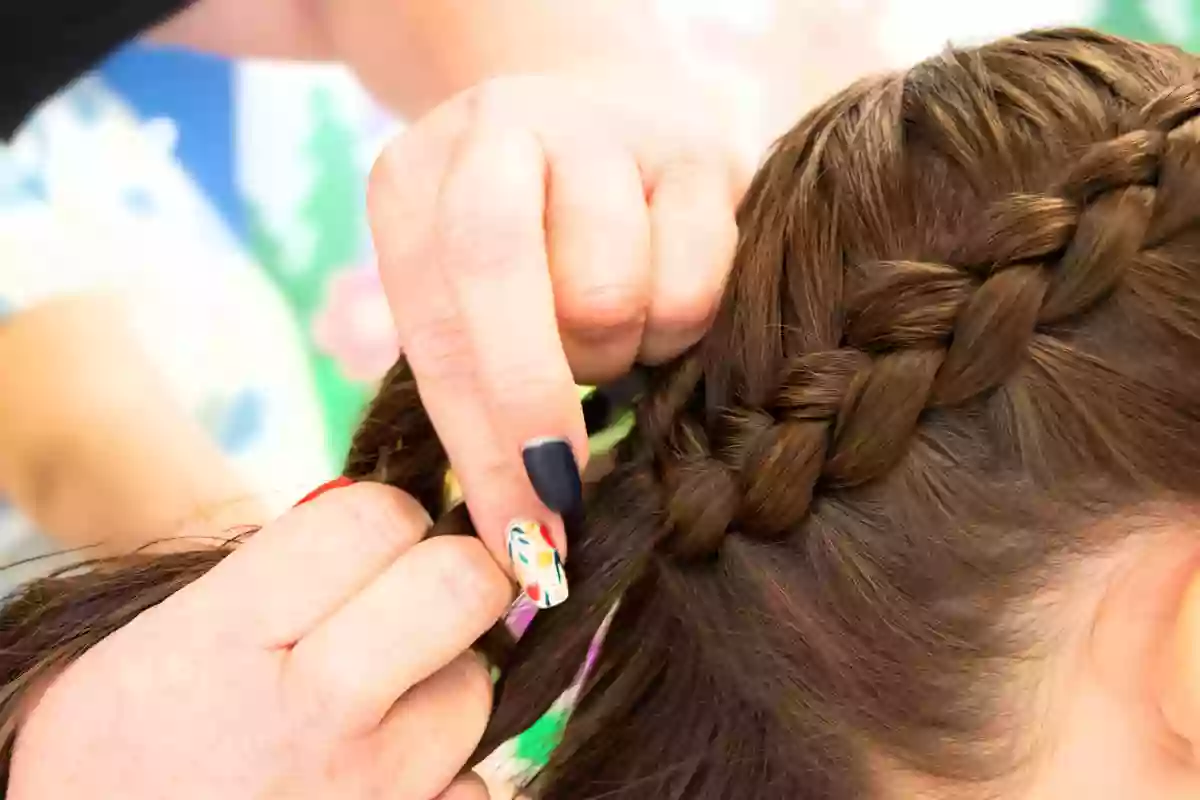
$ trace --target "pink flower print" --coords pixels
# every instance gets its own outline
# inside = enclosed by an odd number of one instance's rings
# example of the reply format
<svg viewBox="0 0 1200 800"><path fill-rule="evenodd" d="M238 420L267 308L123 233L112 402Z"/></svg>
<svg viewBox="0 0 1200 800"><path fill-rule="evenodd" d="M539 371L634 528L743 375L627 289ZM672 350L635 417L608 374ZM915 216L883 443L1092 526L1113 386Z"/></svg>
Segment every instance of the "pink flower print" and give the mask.
<svg viewBox="0 0 1200 800"><path fill-rule="evenodd" d="M324 305L315 316L312 325L313 340L319 350L334 359L345 376L352 381L377 382L395 362L399 353L399 344L393 321L377 271L373 265L340 269L331 274L327 284Z"/></svg>

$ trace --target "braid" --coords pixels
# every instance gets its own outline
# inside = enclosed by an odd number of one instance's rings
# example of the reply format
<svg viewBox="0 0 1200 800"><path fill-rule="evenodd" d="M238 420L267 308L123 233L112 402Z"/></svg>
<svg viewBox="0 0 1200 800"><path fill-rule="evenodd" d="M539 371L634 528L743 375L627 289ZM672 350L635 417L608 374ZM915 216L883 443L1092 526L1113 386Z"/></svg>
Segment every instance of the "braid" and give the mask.
<svg viewBox="0 0 1200 800"><path fill-rule="evenodd" d="M738 256L713 331L692 351L647 375L632 433L616 447L609 472L588 483L583 533L570 544L570 602L538 617L518 643L495 632L486 646L503 673L479 758L538 720L565 692L606 620L612 622L559 748L530 789L539 799L850 800L879 796L880 774L895 765L906 773L988 785L1022 765L1028 745L1017 732L1040 729L1028 686L1012 691L1046 643L1021 625L1041 587L1060 587L1063 559L1104 549L1122 526L1100 525L1153 502L1200 499L1200 89L1195 59L1174 49L1141 45L1087 31L1055 29L945 54L902 74L862 80L815 110L784 138L760 170L740 210ZM0 745L38 669L57 668L97 640L70 609L98 607L109 631L201 574L224 554L216 551L53 579L30 589L0 617L5 693L0 698ZM470 530L465 513L446 502L447 461L404 361L391 371L353 442L345 474L390 483L415 495L438 521L434 533ZM51 630L50 644L28 632Z"/></svg>
<svg viewBox="0 0 1200 800"><path fill-rule="evenodd" d="M538 797L845 798L869 795L871 769L861 762L862 735L913 766L945 777L981 779L998 765L980 765L980 706L964 700L989 693L990 659L1007 657L1011 643L986 620L1017 591L1014 579L988 597L977 574L1028 575L1065 541L1051 537L961 540L961 527L1047 530L1047 508L1021 501L1025 493L1064 493L1063 473L1085 463L1112 483L1092 506L1111 508L1125 482L1163 487L1189 483L1165 466L1200 462L1200 448L1172 440L1169 431L1200 422L1195 403L1164 385L1151 340L1192 348L1200 335L1193 277L1145 266L1200 222L1193 153L1200 152L1200 99L1190 58L1075 32L1035 34L985 50L991 66L954 54L904 76L863 82L833 99L784 140L755 180L741 212L739 258L714 330L698 349L653 376L613 472L594 488L584 541L572 544L571 580L585 598L573 611L537 619L499 686L498 711L481 752L528 725L564 688L560 658L577 653L620 597L606 647L551 765L532 788ZM933 111L921 105L954 87L914 89L948 71L964 84L988 70L992 96ZM1146 334L1145 367L1091 354L1116 319L1126 335ZM947 469L996 475L973 491L948 487ZM1035 100L1047 60L1060 59L1049 101ZM895 205L905 186L916 186L912 208ZM946 585L974 587L947 604ZM901 127L905 146L881 144ZM922 206L918 198L936 198L950 208Z"/></svg>
<svg viewBox="0 0 1200 800"><path fill-rule="evenodd" d="M1136 114L1134 129L1089 147L1057 187L1043 194L1016 193L994 202L984 214L985 224L955 254L961 265L912 261L875 261L854 268L842 301L843 337L836 349L797 353L787 359L777 392L761 408L728 410L715 428L724 434L714 450L706 427L679 413L686 404L679 391L699 384L695 359L686 364L666 400L659 397L641 429L675 445L662 464L668 517L678 533L671 552L689 558L712 557L729 529L768 539L785 537L802 525L817 491L861 486L886 474L904 456L923 415L930 410L958 406L1004 384L1026 361L1040 333L1083 313L1113 294L1129 262L1195 222L1196 211L1182 211L1182 201L1190 203L1199 172L1183 176L1200 142L1200 87L1188 86L1167 89Z"/></svg>

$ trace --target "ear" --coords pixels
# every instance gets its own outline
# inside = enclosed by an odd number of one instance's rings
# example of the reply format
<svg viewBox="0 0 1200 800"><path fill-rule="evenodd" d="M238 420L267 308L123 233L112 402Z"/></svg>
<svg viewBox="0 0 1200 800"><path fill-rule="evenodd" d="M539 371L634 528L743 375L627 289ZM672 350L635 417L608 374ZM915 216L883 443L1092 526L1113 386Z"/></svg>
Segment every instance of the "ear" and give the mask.
<svg viewBox="0 0 1200 800"><path fill-rule="evenodd" d="M1127 735L1139 731L1148 734L1175 759L1191 763L1200 781L1200 540L1193 525L1182 523L1191 513L1182 511L1138 522L1148 533L1129 537L1098 570L1084 569L1083 584L1101 587L1102 597L1090 626L1089 642L1091 673L1110 702L1117 699L1133 715L1126 718Z"/></svg>
<svg viewBox="0 0 1200 800"><path fill-rule="evenodd" d="M1165 720L1172 734L1180 740L1194 760L1200 761L1200 569L1194 569L1181 595L1164 653L1160 705Z"/></svg>

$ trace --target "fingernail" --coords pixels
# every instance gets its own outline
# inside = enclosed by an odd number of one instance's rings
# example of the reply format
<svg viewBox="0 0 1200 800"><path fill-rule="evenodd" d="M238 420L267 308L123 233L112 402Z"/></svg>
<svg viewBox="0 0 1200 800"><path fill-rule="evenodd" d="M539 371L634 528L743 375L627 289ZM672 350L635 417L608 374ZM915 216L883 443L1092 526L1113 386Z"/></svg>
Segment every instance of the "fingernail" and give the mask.
<svg viewBox="0 0 1200 800"><path fill-rule="evenodd" d="M348 477L342 476L328 481L307 494L294 505L299 506L311 502L327 492L352 485L354 481Z"/></svg>
<svg viewBox="0 0 1200 800"><path fill-rule="evenodd" d="M527 442L522 449L523 460L527 474L538 497L548 509L563 516L578 512L582 505L582 481L577 461L570 443L564 438L539 438Z"/></svg>
<svg viewBox="0 0 1200 800"><path fill-rule="evenodd" d="M550 538L548 528L533 520L516 520L508 525L507 536L508 555L513 565L517 579L526 595L541 609L553 608L568 598L568 586L561 559Z"/></svg>

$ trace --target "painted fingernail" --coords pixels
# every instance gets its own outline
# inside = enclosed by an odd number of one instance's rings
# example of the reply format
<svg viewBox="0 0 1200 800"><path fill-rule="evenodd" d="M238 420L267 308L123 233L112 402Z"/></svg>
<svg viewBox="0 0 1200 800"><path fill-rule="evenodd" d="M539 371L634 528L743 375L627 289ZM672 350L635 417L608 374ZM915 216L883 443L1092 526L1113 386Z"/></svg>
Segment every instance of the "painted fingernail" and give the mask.
<svg viewBox="0 0 1200 800"><path fill-rule="evenodd" d="M303 505L313 501L322 495L335 489L342 488L352 485L354 481L347 477L342 476L328 481L310 492L295 504L297 506Z"/></svg>
<svg viewBox="0 0 1200 800"><path fill-rule="evenodd" d="M539 498L548 509L565 517L578 512L582 505L582 481L577 461L570 443L564 438L539 438L527 442L522 449L523 463L532 485Z"/></svg>
<svg viewBox="0 0 1200 800"><path fill-rule="evenodd" d="M548 528L533 520L516 520L509 524L507 531L508 555L513 565L516 576L525 594L540 608L552 608L564 602L568 596L567 582L561 559L550 538Z"/></svg>

